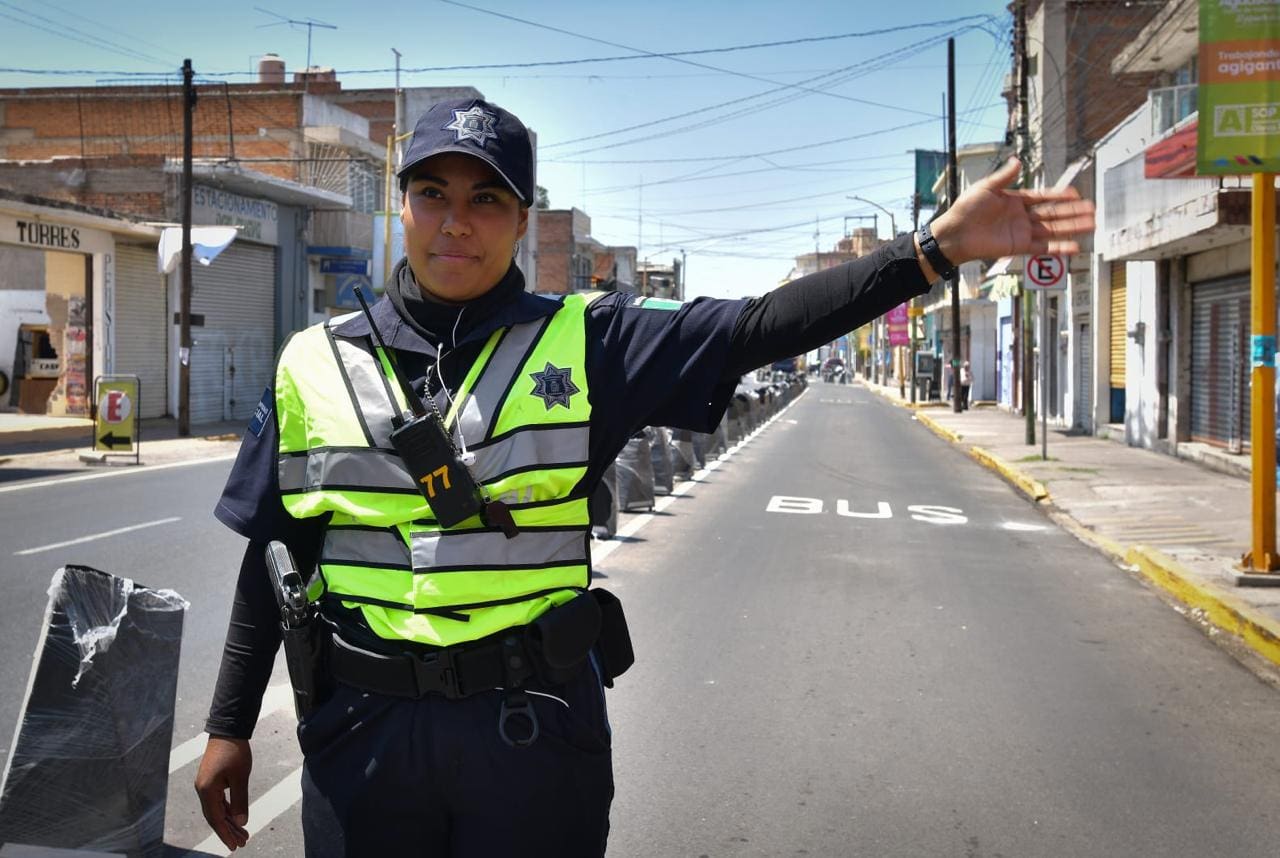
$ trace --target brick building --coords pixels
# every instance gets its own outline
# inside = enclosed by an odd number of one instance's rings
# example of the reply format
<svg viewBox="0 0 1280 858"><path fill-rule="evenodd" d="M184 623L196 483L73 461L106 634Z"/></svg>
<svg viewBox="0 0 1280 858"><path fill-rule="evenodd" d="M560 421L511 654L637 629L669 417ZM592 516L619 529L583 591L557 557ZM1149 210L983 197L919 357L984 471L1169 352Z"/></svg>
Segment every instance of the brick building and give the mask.
<svg viewBox="0 0 1280 858"><path fill-rule="evenodd" d="M591 237L591 218L578 208L564 210L544 210L540 212L537 265L538 288L542 293L563 294L596 290L615 291L632 291L637 283L636 251L634 247L609 247Z"/></svg>

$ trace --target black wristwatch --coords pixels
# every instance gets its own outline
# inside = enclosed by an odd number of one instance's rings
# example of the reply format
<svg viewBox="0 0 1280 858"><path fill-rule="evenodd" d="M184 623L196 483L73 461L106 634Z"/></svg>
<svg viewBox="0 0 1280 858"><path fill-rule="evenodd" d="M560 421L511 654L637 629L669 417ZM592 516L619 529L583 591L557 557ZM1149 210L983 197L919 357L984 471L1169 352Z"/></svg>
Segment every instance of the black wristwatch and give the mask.
<svg viewBox="0 0 1280 858"><path fill-rule="evenodd" d="M922 252L930 265L942 280L950 280L956 273L957 267L944 255L931 231L929 224L925 223L920 227L917 235Z"/></svg>

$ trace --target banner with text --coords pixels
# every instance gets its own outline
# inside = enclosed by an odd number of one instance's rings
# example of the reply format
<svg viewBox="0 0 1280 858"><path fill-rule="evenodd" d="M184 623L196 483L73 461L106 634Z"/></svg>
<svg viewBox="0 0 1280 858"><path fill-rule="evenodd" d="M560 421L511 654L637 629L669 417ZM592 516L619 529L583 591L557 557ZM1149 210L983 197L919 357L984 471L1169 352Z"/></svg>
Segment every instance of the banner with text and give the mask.
<svg viewBox="0 0 1280 858"><path fill-rule="evenodd" d="M1200 0L1197 174L1214 175L1280 172L1280 3L1275 0Z"/></svg>

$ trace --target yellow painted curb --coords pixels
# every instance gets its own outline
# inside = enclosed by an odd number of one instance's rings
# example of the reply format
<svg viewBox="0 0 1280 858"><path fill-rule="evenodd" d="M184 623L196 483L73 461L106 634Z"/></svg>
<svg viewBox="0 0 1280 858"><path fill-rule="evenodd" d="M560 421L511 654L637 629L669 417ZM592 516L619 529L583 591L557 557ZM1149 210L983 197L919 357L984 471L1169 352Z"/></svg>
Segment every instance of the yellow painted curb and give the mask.
<svg viewBox="0 0 1280 858"><path fill-rule="evenodd" d="M1193 575L1172 558L1146 546L1138 545L1129 549L1125 556L1125 562L1136 566L1147 579L1168 592L1187 606L1200 609L1214 625L1243 639L1247 645L1273 663L1280 666L1280 623L1212 586L1196 581Z"/></svg>
<svg viewBox="0 0 1280 858"><path fill-rule="evenodd" d="M1118 562L1123 562L1128 549L1120 543L1082 524L1065 512L1050 510L1048 515L1057 523L1084 543L1106 554Z"/></svg>
<svg viewBox="0 0 1280 858"><path fill-rule="evenodd" d="M985 466L996 471L1035 501L1040 502L1049 502L1049 493L1045 486L981 447L974 446L969 449L970 456Z"/></svg>
<svg viewBox="0 0 1280 858"><path fill-rule="evenodd" d="M914 418L940 437L952 443L960 443L962 436L953 431L942 426L933 419L923 413L917 412Z"/></svg>

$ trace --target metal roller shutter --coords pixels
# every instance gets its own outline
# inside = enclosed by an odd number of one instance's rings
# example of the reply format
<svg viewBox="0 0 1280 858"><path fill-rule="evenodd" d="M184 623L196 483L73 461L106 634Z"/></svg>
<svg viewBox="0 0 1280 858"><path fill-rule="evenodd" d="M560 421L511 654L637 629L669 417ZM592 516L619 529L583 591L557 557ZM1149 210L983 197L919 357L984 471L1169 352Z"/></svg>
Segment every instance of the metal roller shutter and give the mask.
<svg viewBox="0 0 1280 858"><path fill-rule="evenodd" d="M1193 440L1226 446L1237 451L1248 449L1250 404L1249 389L1250 370L1248 360L1250 284L1247 275L1192 285L1191 413L1191 435Z"/></svg>
<svg viewBox="0 0 1280 858"><path fill-rule="evenodd" d="M116 244L115 369L117 373L138 375L139 381L140 406L139 413L143 419L167 415L168 385L168 316L167 293L164 276L157 271L155 247Z"/></svg>
<svg viewBox="0 0 1280 858"><path fill-rule="evenodd" d="M204 326L192 328L190 420L193 424L230 420L248 420L271 376L274 362L274 296L276 285L276 253L275 248L236 241L209 266L193 266L192 313L204 315Z"/></svg>
<svg viewBox="0 0 1280 858"><path fill-rule="evenodd" d="M1078 326L1078 341L1080 345L1078 367L1076 425L1082 427L1092 425L1091 408L1092 381L1091 376L1091 358L1092 350L1090 338L1090 324L1081 322Z"/></svg>
<svg viewBox="0 0 1280 858"><path fill-rule="evenodd" d="M1127 288L1126 263L1121 260L1112 264L1111 268L1110 313L1110 387L1124 389L1126 370L1126 331L1127 315L1126 306Z"/></svg>

